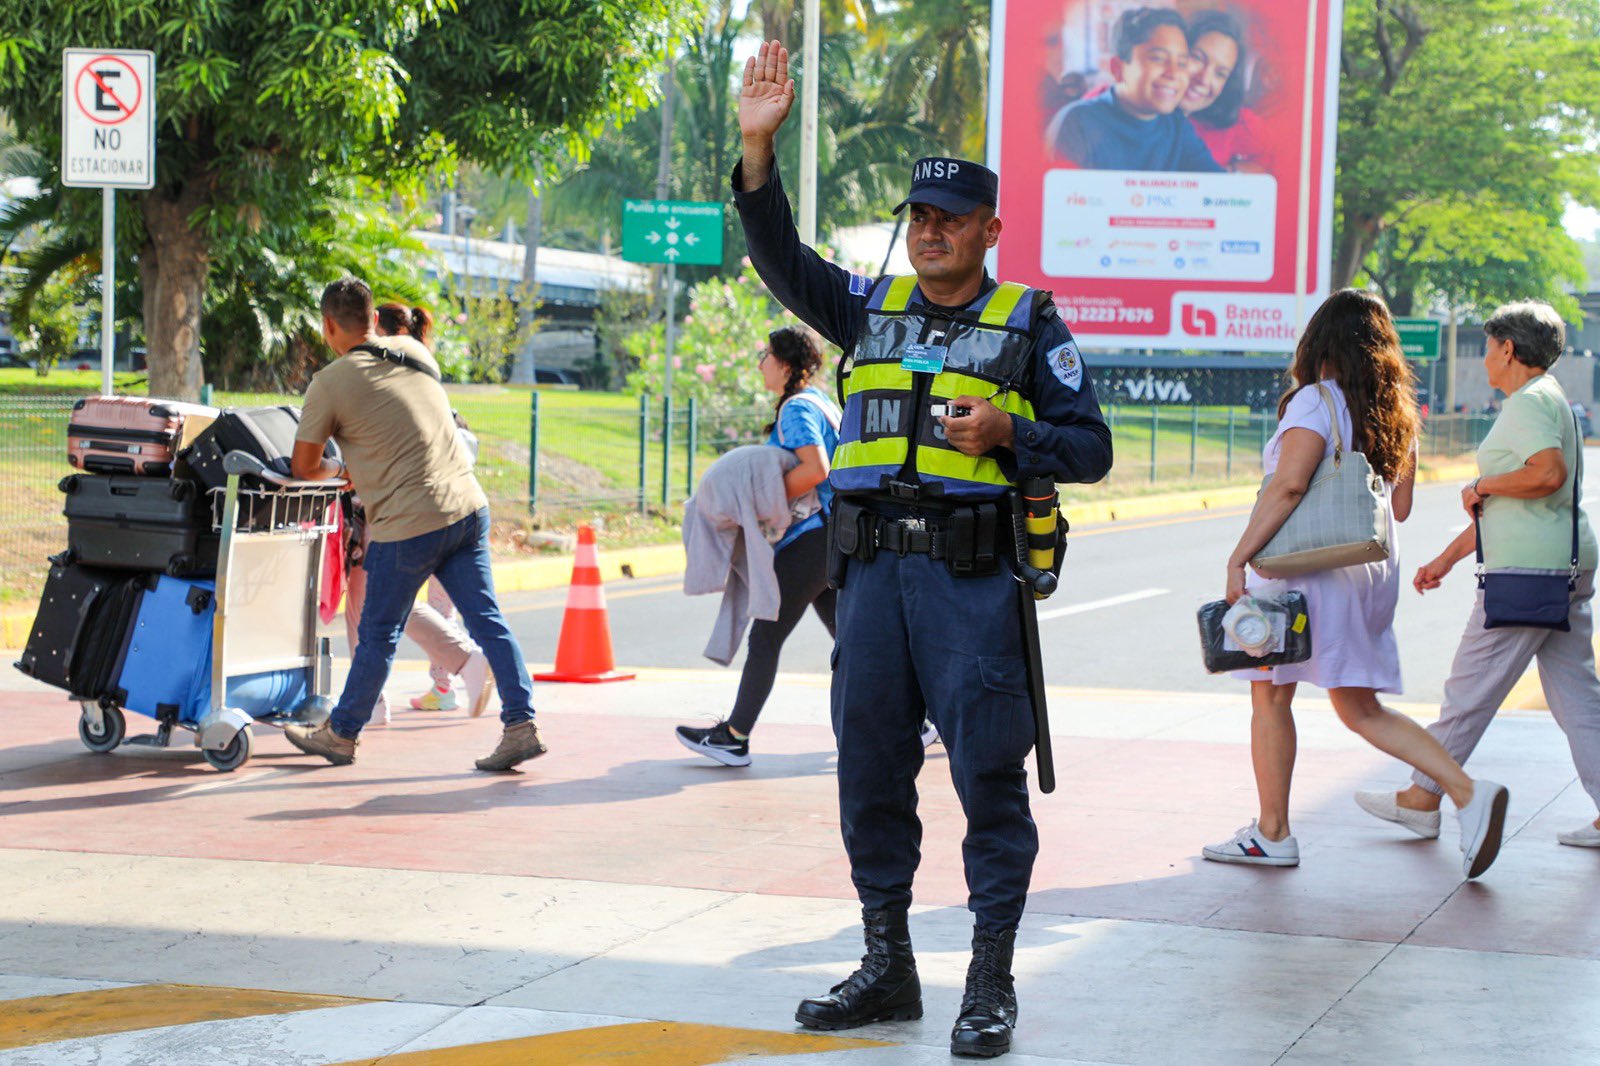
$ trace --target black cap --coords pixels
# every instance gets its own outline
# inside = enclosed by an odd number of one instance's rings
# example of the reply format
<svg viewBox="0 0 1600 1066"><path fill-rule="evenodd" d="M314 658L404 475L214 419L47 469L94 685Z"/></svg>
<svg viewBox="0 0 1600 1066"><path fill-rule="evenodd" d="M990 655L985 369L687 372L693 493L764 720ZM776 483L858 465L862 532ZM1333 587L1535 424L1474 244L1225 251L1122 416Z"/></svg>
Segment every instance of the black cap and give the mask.
<svg viewBox="0 0 1600 1066"><path fill-rule="evenodd" d="M982 204L994 209L997 205L998 176L982 164L966 160L940 157L925 157L914 163L910 190L906 198L893 211L897 214L911 203L923 203L963 216Z"/></svg>

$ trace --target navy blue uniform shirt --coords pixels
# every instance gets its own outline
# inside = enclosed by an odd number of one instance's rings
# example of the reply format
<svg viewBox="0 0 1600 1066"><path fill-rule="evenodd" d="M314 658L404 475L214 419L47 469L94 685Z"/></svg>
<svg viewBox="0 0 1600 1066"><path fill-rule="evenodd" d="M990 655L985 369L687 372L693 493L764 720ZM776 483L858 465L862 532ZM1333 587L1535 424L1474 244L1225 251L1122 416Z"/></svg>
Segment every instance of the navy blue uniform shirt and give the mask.
<svg viewBox="0 0 1600 1066"><path fill-rule="evenodd" d="M1115 104L1115 89L1068 105L1056 118L1053 141L1057 155L1085 169L1173 172L1223 172L1187 117L1179 111L1142 120Z"/></svg>
<svg viewBox="0 0 1600 1066"><path fill-rule="evenodd" d="M1059 482L1088 483L1099 481L1109 472L1112 461L1111 433L1102 416L1089 373L1083 366L1070 332L1052 306L1038 321L1033 340L1033 371L1026 392L1036 414L1034 421L1014 414L1014 450L999 448L990 453L1013 483L1032 476L1049 477ZM743 225L752 264L777 300L830 342L849 352L862 322L873 281L825 261L800 241L775 163L767 184L751 192L741 192L742 160L733 170L733 197ZM996 286L986 273L980 296ZM1052 366L1068 366L1077 359L1077 372L1055 370Z"/></svg>

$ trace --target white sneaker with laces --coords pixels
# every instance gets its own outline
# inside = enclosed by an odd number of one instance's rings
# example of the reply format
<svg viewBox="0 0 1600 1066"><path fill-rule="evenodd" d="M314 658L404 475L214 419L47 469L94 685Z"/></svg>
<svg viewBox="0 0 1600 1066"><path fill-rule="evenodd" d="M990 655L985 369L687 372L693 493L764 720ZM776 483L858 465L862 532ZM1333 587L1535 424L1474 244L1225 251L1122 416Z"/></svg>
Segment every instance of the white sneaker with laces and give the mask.
<svg viewBox="0 0 1600 1066"><path fill-rule="evenodd" d="M1600 830L1595 827L1593 823L1588 823L1575 830L1558 833L1558 842L1563 845L1591 848L1600 848Z"/></svg>
<svg viewBox="0 0 1600 1066"><path fill-rule="evenodd" d="M482 716L488 708L495 691L495 680L485 656L481 651L474 651L459 672L466 688L468 713L472 717Z"/></svg>
<svg viewBox="0 0 1600 1066"><path fill-rule="evenodd" d="M1256 819L1225 841L1204 847L1202 853L1204 859L1218 862L1281 867L1296 867L1299 861L1298 842L1292 834L1278 841L1270 841L1261 834Z"/></svg>
<svg viewBox="0 0 1600 1066"><path fill-rule="evenodd" d="M1460 829L1460 844L1463 855L1463 875L1469 879L1476 878L1486 871L1494 861L1500 848L1509 799L1508 789L1494 782L1480 779L1474 783L1473 799L1457 812Z"/></svg>
<svg viewBox="0 0 1600 1066"><path fill-rule="evenodd" d="M1441 816L1438 811L1422 811L1399 807L1394 791L1357 791L1354 800L1362 810L1379 819L1398 824L1417 836L1426 839L1434 839L1440 835Z"/></svg>

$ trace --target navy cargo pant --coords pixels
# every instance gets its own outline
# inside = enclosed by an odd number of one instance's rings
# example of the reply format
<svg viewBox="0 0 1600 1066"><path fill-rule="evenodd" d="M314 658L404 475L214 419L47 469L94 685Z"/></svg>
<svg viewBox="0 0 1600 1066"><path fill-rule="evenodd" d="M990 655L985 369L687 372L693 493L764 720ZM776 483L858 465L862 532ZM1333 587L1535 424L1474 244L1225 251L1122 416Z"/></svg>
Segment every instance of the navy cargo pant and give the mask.
<svg viewBox="0 0 1600 1066"><path fill-rule="evenodd" d="M1027 690L1016 582L1007 568L991 578L956 578L928 555L881 553L870 563L851 558L838 602L831 709L837 747L842 832L859 898L865 907L904 910L911 904L913 876L920 860L921 824L917 814L916 777L924 761L919 729L925 712L937 727L948 753L951 775L968 823L963 849L970 908L980 929L996 932L1018 927L1039 842L1030 810L1024 761L1036 735Z"/></svg>

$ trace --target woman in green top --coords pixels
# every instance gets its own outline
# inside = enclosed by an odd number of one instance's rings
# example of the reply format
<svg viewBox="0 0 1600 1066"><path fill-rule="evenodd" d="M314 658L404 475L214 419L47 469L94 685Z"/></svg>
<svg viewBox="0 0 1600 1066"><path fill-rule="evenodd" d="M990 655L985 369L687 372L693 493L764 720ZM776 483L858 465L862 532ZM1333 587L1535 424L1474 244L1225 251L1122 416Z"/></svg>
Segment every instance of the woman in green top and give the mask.
<svg viewBox="0 0 1600 1066"><path fill-rule="evenodd" d="M1548 371L1565 349L1565 325L1548 303L1523 302L1500 307L1486 322L1487 346L1484 363L1491 386L1507 395L1501 412L1477 453L1479 477L1463 489L1462 501L1469 515L1479 513L1486 571L1567 574L1571 564L1575 478L1581 474L1581 440L1566 394ZM1480 590L1446 683L1440 719L1428 728L1456 760L1464 764L1513 686L1536 657L1549 708L1566 734L1583 787L1600 807L1600 681L1596 675L1591 604L1597 560L1596 539L1581 510L1578 516L1578 577L1568 611L1569 632L1527 627L1484 628L1483 594ZM1400 792L1358 792L1356 802L1370 813L1429 838L1439 835L1440 787L1418 773L1412 786ZM1470 522L1439 556L1419 569L1413 583L1419 594L1438 587L1455 564L1475 554L1475 529ZM1562 844L1600 848L1599 820L1557 836Z"/></svg>

